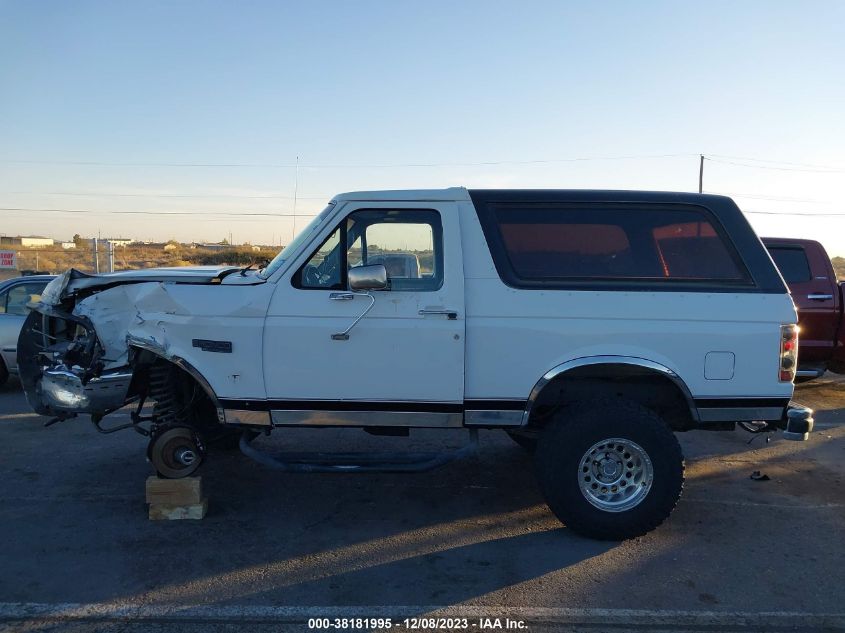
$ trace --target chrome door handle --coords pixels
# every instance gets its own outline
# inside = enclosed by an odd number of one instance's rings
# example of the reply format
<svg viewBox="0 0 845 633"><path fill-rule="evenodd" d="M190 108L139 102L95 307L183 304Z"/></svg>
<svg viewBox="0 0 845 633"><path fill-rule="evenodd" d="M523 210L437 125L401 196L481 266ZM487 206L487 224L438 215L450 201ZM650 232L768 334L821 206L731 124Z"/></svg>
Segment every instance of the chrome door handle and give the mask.
<svg viewBox="0 0 845 633"><path fill-rule="evenodd" d="M355 295L351 292L332 292L329 296L329 300L342 301L354 300Z"/></svg>
<svg viewBox="0 0 845 633"><path fill-rule="evenodd" d="M808 294L806 299L817 301L833 300L833 294Z"/></svg>
<svg viewBox="0 0 845 633"><path fill-rule="evenodd" d="M425 308L418 310L418 314L423 315L442 315L446 316L450 320L456 320L458 315L457 311L448 309L439 309Z"/></svg>

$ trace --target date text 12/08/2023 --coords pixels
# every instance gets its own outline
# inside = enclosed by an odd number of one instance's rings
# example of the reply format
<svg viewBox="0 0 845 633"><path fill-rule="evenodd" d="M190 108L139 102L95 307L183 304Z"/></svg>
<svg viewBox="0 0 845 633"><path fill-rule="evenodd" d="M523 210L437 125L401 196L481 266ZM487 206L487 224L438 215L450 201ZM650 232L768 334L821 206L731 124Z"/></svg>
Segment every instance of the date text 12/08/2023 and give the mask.
<svg viewBox="0 0 845 633"><path fill-rule="evenodd" d="M348 630L365 629L388 630L394 627L400 627L409 630L524 630L528 628L525 620L496 617L456 618L416 617L395 620L391 618L374 618L361 617L357 618L309 618L307 627L312 630Z"/></svg>

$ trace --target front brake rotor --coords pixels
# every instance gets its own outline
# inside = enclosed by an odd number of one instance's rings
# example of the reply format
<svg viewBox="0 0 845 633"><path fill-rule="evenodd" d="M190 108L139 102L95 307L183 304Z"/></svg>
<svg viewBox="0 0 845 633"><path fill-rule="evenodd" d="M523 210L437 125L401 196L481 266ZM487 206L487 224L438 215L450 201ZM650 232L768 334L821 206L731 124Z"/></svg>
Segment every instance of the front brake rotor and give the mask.
<svg viewBox="0 0 845 633"><path fill-rule="evenodd" d="M174 479L188 477L196 471L202 462L204 455L204 447L195 433L187 427L171 427L158 434L152 439L148 448L148 456L158 474L163 477Z"/></svg>

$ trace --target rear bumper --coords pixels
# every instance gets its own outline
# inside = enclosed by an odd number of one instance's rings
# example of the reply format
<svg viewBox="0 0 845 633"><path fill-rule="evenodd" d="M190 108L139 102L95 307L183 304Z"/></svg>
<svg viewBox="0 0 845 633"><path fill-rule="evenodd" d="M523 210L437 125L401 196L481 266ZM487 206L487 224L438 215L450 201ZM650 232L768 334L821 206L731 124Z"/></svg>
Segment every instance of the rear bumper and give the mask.
<svg viewBox="0 0 845 633"><path fill-rule="evenodd" d="M798 404L790 404L785 413L781 421L777 426L783 430L783 435L785 439L796 441L806 441L814 426L813 410Z"/></svg>
<svg viewBox="0 0 845 633"><path fill-rule="evenodd" d="M747 422L763 423L766 431L783 430L785 439L797 441L807 440L814 425L813 410L805 406L790 402L788 398L747 398L725 400L697 399L699 419L699 429L726 430L733 428L734 424Z"/></svg>

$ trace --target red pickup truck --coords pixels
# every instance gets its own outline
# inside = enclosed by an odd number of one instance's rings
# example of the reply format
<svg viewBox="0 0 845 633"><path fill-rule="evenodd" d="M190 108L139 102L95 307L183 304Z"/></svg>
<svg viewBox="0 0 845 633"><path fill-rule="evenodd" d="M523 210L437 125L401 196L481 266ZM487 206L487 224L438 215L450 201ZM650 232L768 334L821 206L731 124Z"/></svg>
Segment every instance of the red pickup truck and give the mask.
<svg viewBox="0 0 845 633"><path fill-rule="evenodd" d="M845 326L843 322L843 307L845 303L845 281L837 283L837 277L828 254L820 243L812 240L785 238L761 238L788 285L799 314L800 336L797 381L804 381L819 377L827 370L837 373L845 373Z"/></svg>

